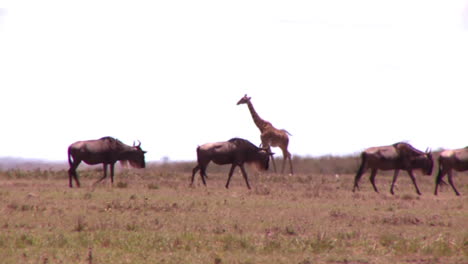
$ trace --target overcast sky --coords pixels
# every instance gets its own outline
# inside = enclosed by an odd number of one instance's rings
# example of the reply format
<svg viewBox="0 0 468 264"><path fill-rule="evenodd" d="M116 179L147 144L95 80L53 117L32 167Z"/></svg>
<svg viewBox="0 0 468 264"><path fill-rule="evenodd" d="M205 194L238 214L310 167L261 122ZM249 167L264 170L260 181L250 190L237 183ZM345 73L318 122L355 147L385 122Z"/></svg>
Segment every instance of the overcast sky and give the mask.
<svg viewBox="0 0 468 264"><path fill-rule="evenodd" d="M7 156L53 160L66 160L67 146L75 141L113 136L130 145L135 140L140 140L149 160L159 160L166 156L171 160L194 160L196 145L239 137L245 138L256 144L260 144L260 135L245 105L235 104L247 92L261 118L291 132L289 151L294 155L309 156L354 154L368 147L406 141L421 149L458 148L468 146L468 1L397 0L237 1L14 1L0 1L0 157Z"/></svg>

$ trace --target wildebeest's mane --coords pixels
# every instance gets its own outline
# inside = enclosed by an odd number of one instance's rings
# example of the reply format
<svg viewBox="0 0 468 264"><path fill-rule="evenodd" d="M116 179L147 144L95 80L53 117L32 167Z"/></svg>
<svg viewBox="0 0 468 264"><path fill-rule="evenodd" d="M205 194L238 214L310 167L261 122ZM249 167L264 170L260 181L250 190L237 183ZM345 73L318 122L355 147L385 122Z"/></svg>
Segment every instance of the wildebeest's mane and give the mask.
<svg viewBox="0 0 468 264"><path fill-rule="evenodd" d="M110 146L114 149L121 149L125 146L127 146L124 143L117 139L109 136L104 137L100 138L100 140L107 141L109 142Z"/></svg>
<svg viewBox="0 0 468 264"><path fill-rule="evenodd" d="M258 148L254 144L247 140L240 138L231 138L228 142L232 143L238 146L247 146L251 148Z"/></svg>
<svg viewBox="0 0 468 264"><path fill-rule="evenodd" d="M396 148L398 148L399 145L401 145L405 146L405 148L410 150L412 152L418 155L425 154L425 153L413 147L413 146L406 142L398 142L392 145Z"/></svg>
<svg viewBox="0 0 468 264"><path fill-rule="evenodd" d="M115 138L108 136L100 138L100 140L108 141L110 145L111 148L115 150L122 150L127 147L127 148L130 146L128 146L119 140ZM129 165L134 168L140 168L141 166L137 163L131 160L121 160L119 161L122 167L126 167Z"/></svg>
<svg viewBox="0 0 468 264"><path fill-rule="evenodd" d="M121 141L115 138L108 136L100 138L100 140L107 140L112 142L116 142L122 144L123 144Z"/></svg>
<svg viewBox="0 0 468 264"><path fill-rule="evenodd" d="M396 146L401 144L406 145L410 145L411 146L408 142L404 141L400 141L398 142L397 142L391 145L395 147L396 147Z"/></svg>

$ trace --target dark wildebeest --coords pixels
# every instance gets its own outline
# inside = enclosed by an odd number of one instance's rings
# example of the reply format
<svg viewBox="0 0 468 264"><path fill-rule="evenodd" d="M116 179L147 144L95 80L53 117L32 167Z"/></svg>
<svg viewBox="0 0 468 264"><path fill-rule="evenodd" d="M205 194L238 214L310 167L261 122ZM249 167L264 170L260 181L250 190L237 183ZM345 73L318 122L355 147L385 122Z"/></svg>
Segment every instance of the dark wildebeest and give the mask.
<svg viewBox="0 0 468 264"><path fill-rule="evenodd" d="M204 185L206 186L205 176L207 178L206 171L208 165L211 161L219 165L232 164L229 174L227 182L225 187L228 188L233 173L236 166L239 166L245 180L247 187L250 189L248 178L244 167L244 163L252 163L262 170L268 170L270 155L274 155L267 150L260 148L245 139L237 138L233 138L226 142L208 143L198 147L197 150L197 165L193 170L190 187L194 182L194 178L197 171L200 170L200 175Z"/></svg>
<svg viewBox="0 0 468 264"><path fill-rule="evenodd" d="M416 189L417 195L421 195L415 180L413 173L413 169L421 169L424 174L428 175L432 175L433 163L432 155L430 151L423 152L414 148L409 144L400 142L389 146L373 147L369 148L362 152L361 157L362 161L359 169L355 177L353 192L357 189L359 189L358 183L362 175L369 169L371 169L371 173L370 180L375 191L378 192L375 183L375 177L378 170L395 170L390 191L393 196L394 192L394 186L398 176L399 170L406 170Z"/></svg>
<svg viewBox="0 0 468 264"><path fill-rule="evenodd" d="M448 177L448 181L457 195L461 195L460 194L455 187L452 180L452 170L459 171L464 171L468 170L468 147L464 147L466 148L451 150L446 150L441 152L438 161L439 165L439 169L438 173L436 177L435 188L434 194L437 195L438 191L438 187L441 183L443 178L447 173Z"/></svg>
<svg viewBox="0 0 468 264"><path fill-rule="evenodd" d="M95 140L79 141L70 145L68 149L68 158L70 167L69 172L69 187L72 188L72 178L74 178L78 187L80 187L80 184L76 170L82 160L89 165L103 164L104 176L99 180L95 184L106 178L107 174L107 166L110 165L111 183L113 183L114 170L114 166L117 161L119 161L124 164L128 161L132 167L139 168L145 168L145 162L144 155L146 152L141 149L141 142L137 145L129 146L114 138L110 137L105 137Z"/></svg>

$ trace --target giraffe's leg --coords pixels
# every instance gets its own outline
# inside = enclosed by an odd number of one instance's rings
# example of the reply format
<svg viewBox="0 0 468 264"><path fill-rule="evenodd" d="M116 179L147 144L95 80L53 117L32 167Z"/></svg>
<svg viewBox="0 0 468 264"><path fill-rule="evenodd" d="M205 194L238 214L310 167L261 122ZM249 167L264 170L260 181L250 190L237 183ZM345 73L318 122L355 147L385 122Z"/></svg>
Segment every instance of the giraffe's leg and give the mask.
<svg viewBox="0 0 468 264"><path fill-rule="evenodd" d="M281 174L284 174L284 170L286 161L288 157L287 150L283 149L282 148L283 156L283 160L281 170Z"/></svg>
<svg viewBox="0 0 468 264"><path fill-rule="evenodd" d="M291 155L290 153L288 159L289 159L290 171L291 175L293 175L294 174L293 169Z"/></svg>
<svg viewBox="0 0 468 264"><path fill-rule="evenodd" d="M277 171L275 161L274 156L271 156L271 158L273 166L274 172L277 173Z"/></svg>
<svg viewBox="0 0 468 264"><path fill-rule="evenodd" d="M291 154L288 152L287 148L282 148L283 156L283 160L281 172L283 174L284 172L286 160L290 161L289 162L290 169L290 173L291 175L293 174L293 170L291 158Z"/></svg>

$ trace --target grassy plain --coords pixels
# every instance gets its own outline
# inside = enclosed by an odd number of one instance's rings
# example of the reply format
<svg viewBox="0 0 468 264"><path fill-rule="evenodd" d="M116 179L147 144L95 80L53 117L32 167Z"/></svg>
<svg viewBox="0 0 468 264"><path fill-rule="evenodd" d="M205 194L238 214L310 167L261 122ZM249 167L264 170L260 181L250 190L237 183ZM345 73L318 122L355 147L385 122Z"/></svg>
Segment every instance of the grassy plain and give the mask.
<svg viewBox="0 0 468 264"><path fill-rule="evenodd" d="M174 163L154 165L144 170L119 170L113 188L108 181L93 188L91 184L99 178L101 171L92 169L79 171L83 188L69 189L66 170L6 170L0 172L0 263L229 263L294 263L298 264L327 263L413 263L417 264L444 263L468 263L468 178L461 173L454 179L462 195L457 198L449 186L443 186L438 197L433 195L434 178L418 175L417 180L423 196L416 195L408 176L403 171L397 183L396 196L389 195L390 174L379 174L376 181L381 193L374 193L366 174L362 179L360 192L352 193L353 172L358 166L355 158L339 159L329 157L318 159L294 159L297 174L292 176L249 171L252 190L248 190L239 172L234 175L230 189L224 189L228 168L210 166L208 170L208 187L201 186L198 174L195 188L188 187L192 163Z"/></svg>

